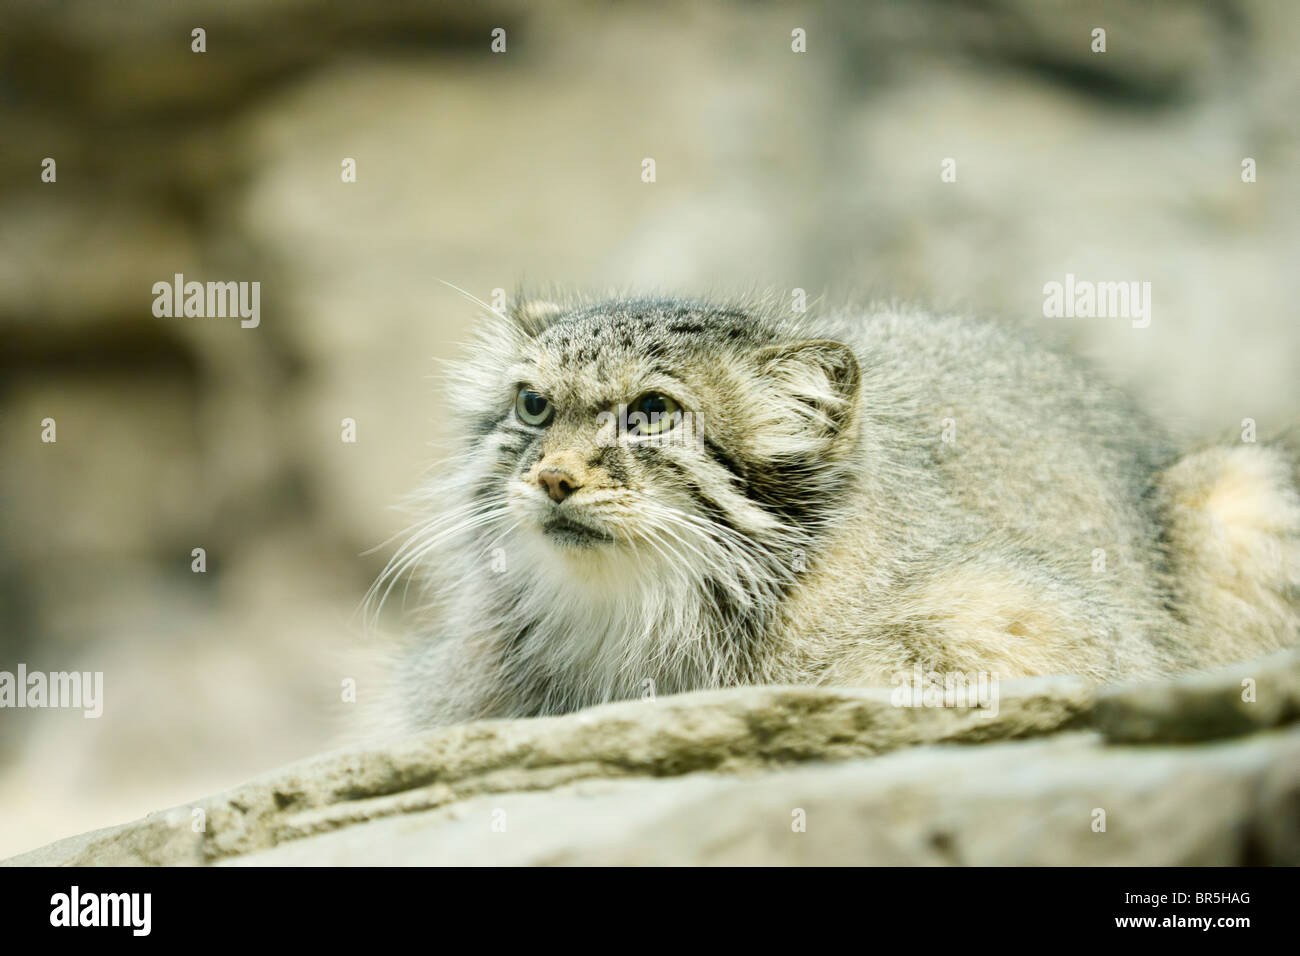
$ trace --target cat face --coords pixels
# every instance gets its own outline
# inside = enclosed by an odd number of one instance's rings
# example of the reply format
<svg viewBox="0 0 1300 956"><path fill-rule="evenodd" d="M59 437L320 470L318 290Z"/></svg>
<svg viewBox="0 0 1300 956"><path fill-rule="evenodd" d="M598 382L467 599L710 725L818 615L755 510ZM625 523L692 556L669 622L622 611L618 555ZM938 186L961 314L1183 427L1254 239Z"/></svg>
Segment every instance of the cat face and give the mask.
<svg viewBox="0 0 1300 956"><path fill-rule="evenodd" d="M722 576L734 579L738 564L757 572L761 547L788 544L808 528L826 477L850 437L856 416L858 365L850 349L835 342L784 340L778 327L743 312L647 301L517 315L506 325L495 325L462 375L460 410L472 435L472 495L499 507L511 530L504 537L531 562L585 572L598 579L645 572L650 563L672 566L699 579Z"/></svg>

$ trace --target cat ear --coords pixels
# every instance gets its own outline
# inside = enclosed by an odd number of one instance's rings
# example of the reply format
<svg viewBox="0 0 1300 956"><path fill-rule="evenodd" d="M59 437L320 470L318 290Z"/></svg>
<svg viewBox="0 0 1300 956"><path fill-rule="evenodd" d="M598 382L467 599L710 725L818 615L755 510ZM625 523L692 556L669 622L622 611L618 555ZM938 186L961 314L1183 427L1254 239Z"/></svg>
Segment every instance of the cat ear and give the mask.
<svg viewBox="0 0 1300 956"><path fill-rule="evenodd" d="M849 431L856 418L861 380L860 366L851 348L839 342L828 340L809 340L792 345L771 347L759 353L763 377L785 398L787 417L804 436L831 439Z"/></svg>

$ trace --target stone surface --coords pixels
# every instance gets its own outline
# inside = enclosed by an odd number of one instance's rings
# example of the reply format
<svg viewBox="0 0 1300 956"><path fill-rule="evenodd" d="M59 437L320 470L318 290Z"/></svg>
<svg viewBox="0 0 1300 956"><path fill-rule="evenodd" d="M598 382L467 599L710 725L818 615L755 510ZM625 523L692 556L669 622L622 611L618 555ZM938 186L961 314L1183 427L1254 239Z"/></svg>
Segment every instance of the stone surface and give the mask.
<svg viewBox="0 0 1300 956"><path fill-rule="evenodd" d="M568 785L548 793L510 793L474 798L452 807L387 817L223 862L245 865L520 865L553 864L634 865L710 864L733 865L1211 865L1294 862L1295 806L1283 822L1266 811L1262 796L1287 767L1300 763L1300 730L1238 744L1160 751L1104 748L1088 735L975 748L924 747L876 758L733 777L699 772L671 780L643 779ZM1268 843L1270 827L1285 825L1290 843ZM1105 811L1105 832L1091 829L1097 810ZM798 811L803 811L807 831L792 829Z"/></svg>
<svg viewBox="0 0 1300 956"><path fill-rule="evenodd" d="M1198 741L1235 736L1300 720L1300 655L1289 651L1211 673L1190 676L1178 681L1162 684L1140 683L1107 688L1098 697L1092 721L1109 741L1137 743Z"/></svg>
<svg viewBox="0 0 1300 956"><path fill-rule="evenodd" d="M13 865L232 864L238 865L643 863L746 864L1121 864L1206 865L1300 863L1300 731L1294 697L1300 652L1288 652L1245 665L1173 681L1099 690L1073 679L1005 681L995 709L903 708L884 689L742 688L607 705L559 717L468 724L315 757L191 805L179 806L126 825L74 837L6 861ZM1256 702L1230 706L1244 673L1253 677ZM1152 746L1170 738L1198 743Z"/></svg>

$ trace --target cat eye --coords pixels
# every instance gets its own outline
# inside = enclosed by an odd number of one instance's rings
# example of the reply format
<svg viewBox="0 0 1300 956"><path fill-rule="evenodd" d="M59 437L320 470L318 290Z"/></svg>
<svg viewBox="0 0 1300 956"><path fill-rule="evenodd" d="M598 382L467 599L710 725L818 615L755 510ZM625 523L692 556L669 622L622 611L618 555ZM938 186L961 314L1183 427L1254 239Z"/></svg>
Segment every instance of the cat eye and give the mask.
<svg viewBox="0 0 1300 956"><path fill-rule="evenodd" d="M675 427L682 418L682 410L675 400L663 394L651 392L641 396L627 408L627 432L631 435L655 435Z"/></svg>
<svg viewBox="0 0 1300 956"><path fill-rule="evenodd" d="M516 397L515 410L518 419L525 424L535 427L541 427L548 424L553 415L554 409L550 401L538 393L525 387L520 389Z"/></svg>

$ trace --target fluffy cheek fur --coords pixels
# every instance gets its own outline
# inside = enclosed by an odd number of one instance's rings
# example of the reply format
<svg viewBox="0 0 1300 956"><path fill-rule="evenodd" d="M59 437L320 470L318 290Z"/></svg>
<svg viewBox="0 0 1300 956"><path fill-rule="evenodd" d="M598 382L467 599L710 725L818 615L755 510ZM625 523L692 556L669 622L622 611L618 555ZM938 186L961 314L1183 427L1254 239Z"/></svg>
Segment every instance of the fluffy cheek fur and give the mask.
<svg viewBox="0 0 1300 956"><path fill-rule="evenodd" d="M512 635L503 655L509 681L520 689L520 698L542 713L570 709L575 702L590 703L653 692L674 692L710 680L708 656L701 652L708 623L698 587L709 559L709 542L702 536L667 535L646 520L659 506L646 496L614 492L598 493L583 516L613 533L615 540L581 547L557 543L541 529L550 503L519 481L507 497L520 519L503 541L506 562L487 607L479 609L479 618L499 634Z"/></svg>
<svg viewBox="0 0 1300 956"><path fill-rule="evenodd" d="M709 459L702 444L618 449L620 471L628 476L625 484L614 483L600 468L582 472L583 488L557 508L524 471L506 482L503 494L510 528L500 541L506 564L476 617L498 634L512 636L501 655L508 680L519 686L519 696L544 713L646 692L669 693L702 686L720 686L736 679L743 642L736 633L742 619L761 617L775 609L779 584L788 575L782 550L770 550L741 530L773 534L774 520L739 494L723 468ZM583 545L565 544L546 534L545 523L557 510L609 532L614 540Z"/></svg>
<svg viewBox="0 0 1300 956"><path fill-rule="evenodd" d="M682 666L660 636L668 632L689 633L699 628L698 608L686 576L665 557L643 554L617 543L590 549L558 549L540 533L522 529L513 536L518 559L510 568L508 586L516 597L507 614L522 635L510 647L511 665L522 681L540 687L559 686L579 688L579 696L592 702L634 693L648 677L674 684L673 671Z"/></svg>

